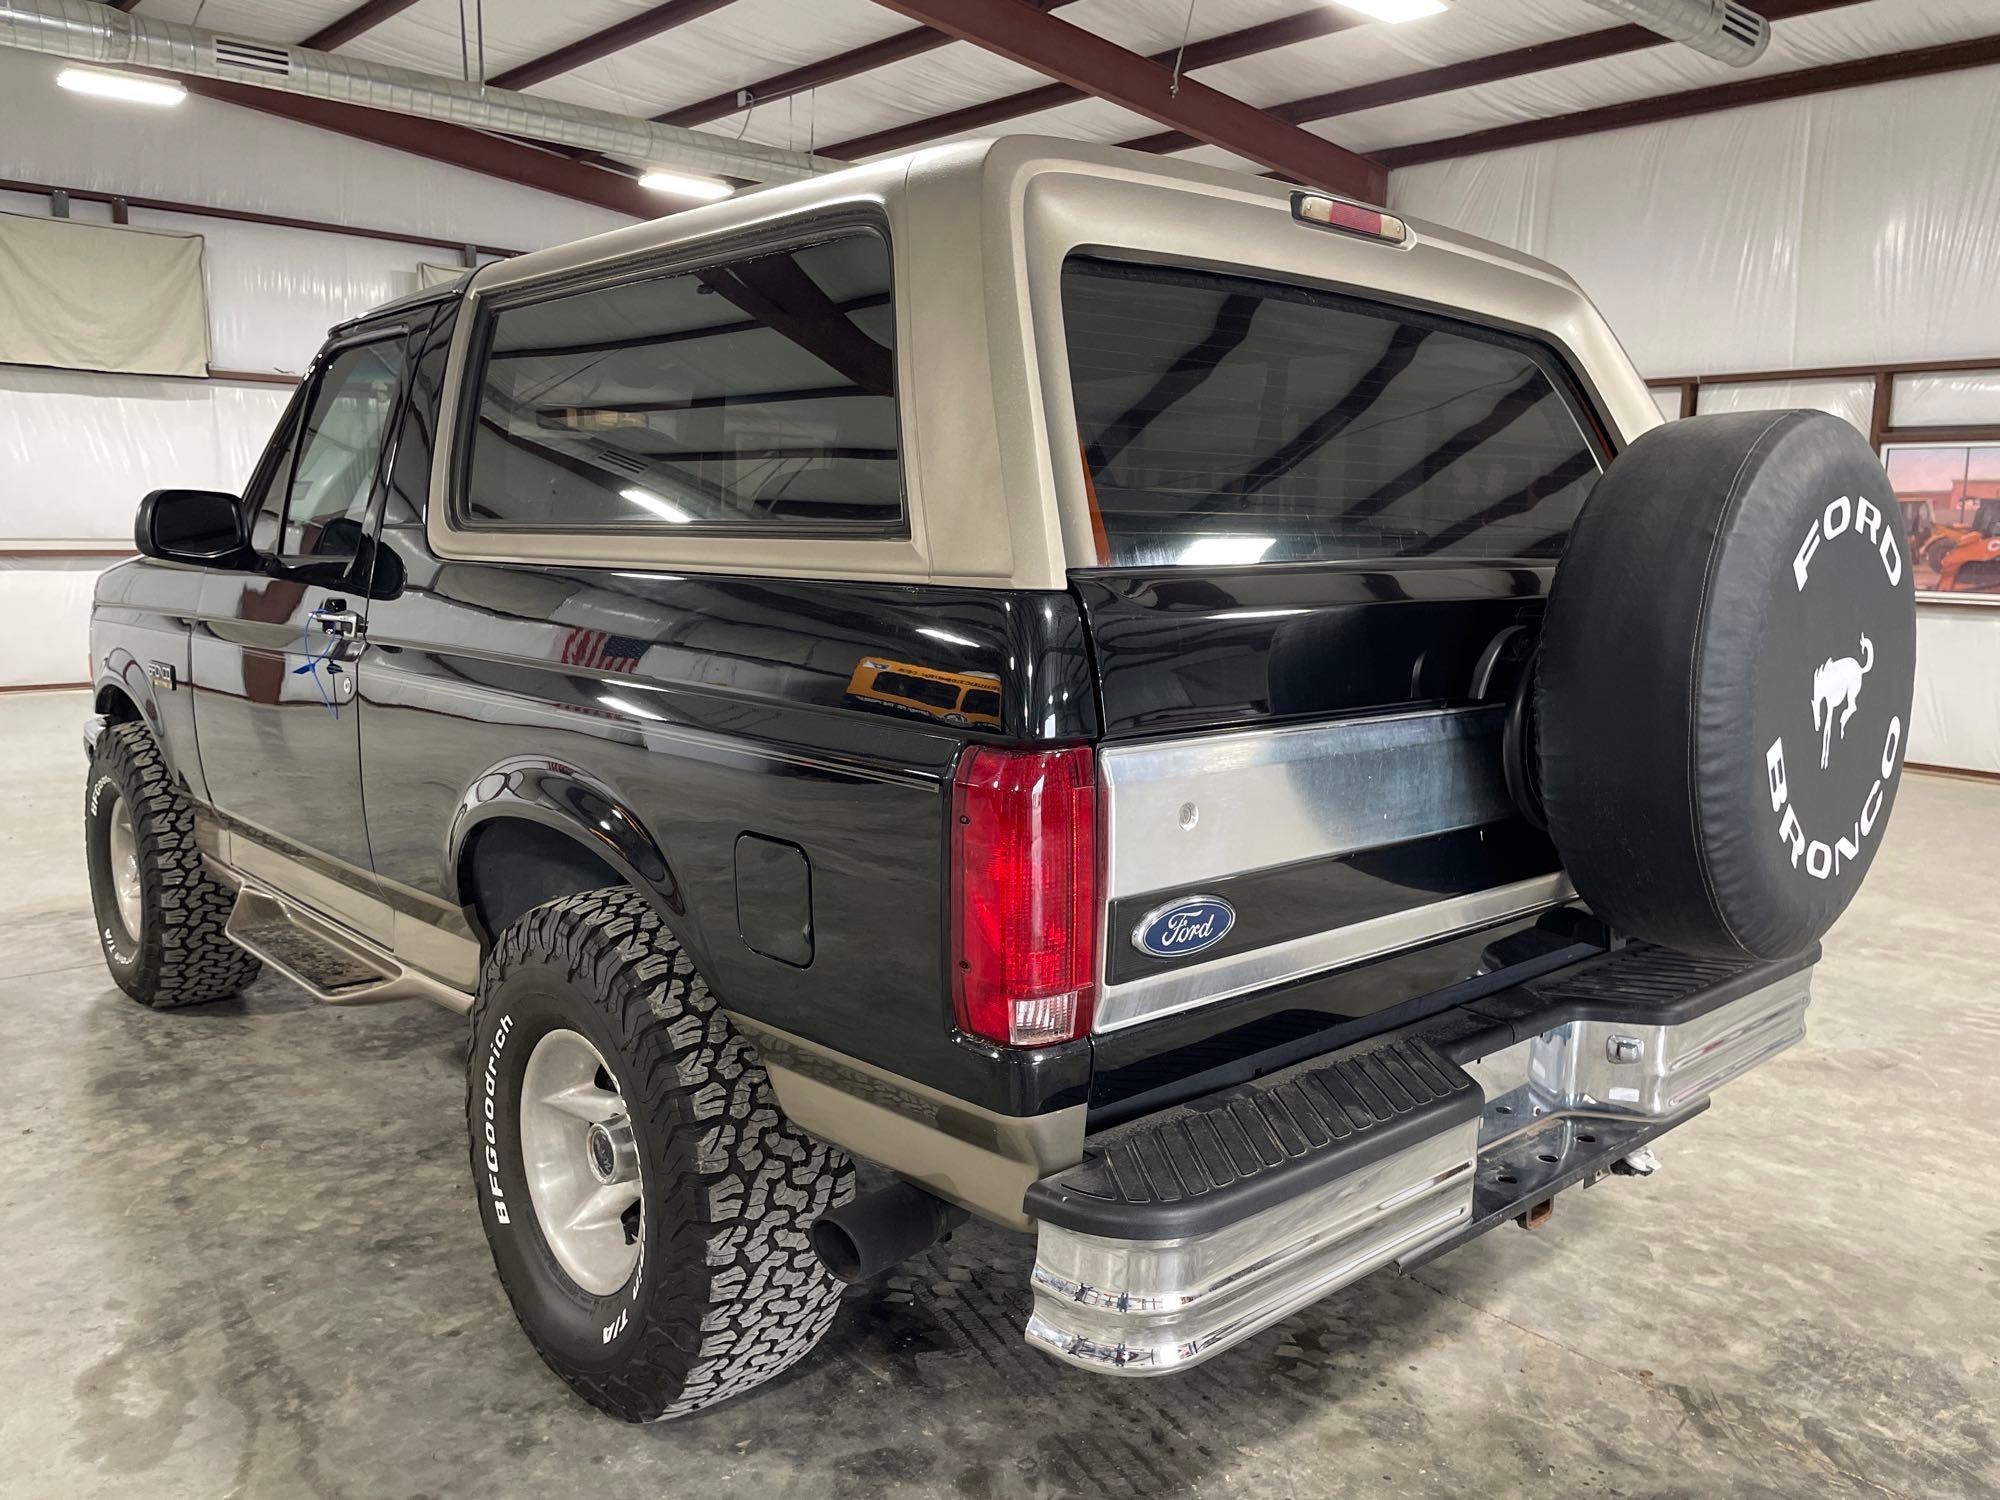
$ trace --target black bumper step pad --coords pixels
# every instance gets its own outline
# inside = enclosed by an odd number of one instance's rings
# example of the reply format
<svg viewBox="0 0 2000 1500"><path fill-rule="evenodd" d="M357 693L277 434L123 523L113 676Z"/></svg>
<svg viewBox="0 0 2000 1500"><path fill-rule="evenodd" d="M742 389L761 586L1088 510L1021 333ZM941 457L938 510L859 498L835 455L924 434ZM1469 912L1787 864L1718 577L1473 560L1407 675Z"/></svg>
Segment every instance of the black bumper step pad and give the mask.
<svg viewBox="0 0 2000 1500"><path fill-rule="evenodd" d="M1480 1056L1574 1020L1603 1021L1638 1026L1684 1024L1816 963L1821 955L1817 945L1795 958L1773 962L1698 957L1650 944L1634 943L1464 1004L1460 1009L1488 1023L1487 1029L1458 1028L1451 1040L1432 1034L1431 1039L1456 1062Z"/></svg>
<svg viewBox="0 0 2000 1500"><path fill-rule="evenodd" d="M1024 1202L1027 1213L1041 1221L1073 1231L1126 1239L1166 1239L1210 1231L1284 1202L1443 1131L1481 1117L1483 1092L1466 1073L1426 1040L1401 1039L1331 1060L1313 1059L1269 1076L1120 1126L1089 1139L1082 1163L1032 1185Z"/></svg>

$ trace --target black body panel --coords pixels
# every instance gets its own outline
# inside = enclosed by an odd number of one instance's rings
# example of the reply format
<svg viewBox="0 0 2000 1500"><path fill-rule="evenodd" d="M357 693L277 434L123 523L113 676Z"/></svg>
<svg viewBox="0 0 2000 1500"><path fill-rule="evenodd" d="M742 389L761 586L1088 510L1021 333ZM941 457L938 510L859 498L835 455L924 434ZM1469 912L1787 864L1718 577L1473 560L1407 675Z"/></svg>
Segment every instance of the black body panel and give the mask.
<svg viewBox="0 0 2000 1500"><path fill-rule="evenodd" d="M1114 738L1473 701L1473 674L1489 644L1511 626L1537 626L1553 570L1546 564L1403 563L1262 565L1224 569L1104 570L1071 575L1089 621L1101 685L1105 736Z"/></svg>

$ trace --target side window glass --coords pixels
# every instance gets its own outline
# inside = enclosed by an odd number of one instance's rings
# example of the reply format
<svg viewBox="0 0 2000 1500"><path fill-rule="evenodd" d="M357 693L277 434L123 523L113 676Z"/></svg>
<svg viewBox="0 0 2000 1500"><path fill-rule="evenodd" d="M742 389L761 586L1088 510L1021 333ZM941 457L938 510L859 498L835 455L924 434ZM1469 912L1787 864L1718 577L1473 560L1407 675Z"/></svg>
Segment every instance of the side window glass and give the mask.
<svg viewBox="0 0 2000 1500"><path fill-rule="evenodd" d="M295 451L295 427L296 407L288 409L281 421L277 436L280 449L269 471L263 477L261 484L245 497L251 513L249 533L251 550L266 558L277 553L282 530L284 503Z"/></svg>
<svg viewBox="0 0 2000 1500"><path fill-rule="evenodd" d="M357 551L401 374L403 340L399 337L349 347L336 355L324 368L299 433L282 534L281 556L334 562L352 558Z"/></svg>
<svg viewBox="0 0 2000 1500"><path fill-rule="evenodd" d="M902 525L889 246L873 232L852 232L675 274L657 275L501 309L490 326L458 516L473 525L586 529L658 529L679 525L805 532Z"/></svg>

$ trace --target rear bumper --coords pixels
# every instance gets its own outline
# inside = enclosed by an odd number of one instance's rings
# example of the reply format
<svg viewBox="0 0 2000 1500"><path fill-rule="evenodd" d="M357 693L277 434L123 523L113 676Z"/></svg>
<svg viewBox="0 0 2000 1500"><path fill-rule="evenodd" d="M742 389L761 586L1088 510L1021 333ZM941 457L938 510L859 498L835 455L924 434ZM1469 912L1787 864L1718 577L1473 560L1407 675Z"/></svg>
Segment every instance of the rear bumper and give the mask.
<svg viewBox="0 0 2000 1500"><path fill-rule="evenodd" d="M1306 1064L1091 1138L1082 1164L1037 1182L1026 1201L1039 1233L1028 1340L1069 1363L1112 1373L1152 1375L1190 1366L1386 1264L1411 1267L1544 1202L1565 1187L1593 1182L1629 1153L1704 1109L1713 1090L1802 1038L1814 953L1785 964L1729 964L1634 945L1460 1008L1394 1040Z"/></svg>

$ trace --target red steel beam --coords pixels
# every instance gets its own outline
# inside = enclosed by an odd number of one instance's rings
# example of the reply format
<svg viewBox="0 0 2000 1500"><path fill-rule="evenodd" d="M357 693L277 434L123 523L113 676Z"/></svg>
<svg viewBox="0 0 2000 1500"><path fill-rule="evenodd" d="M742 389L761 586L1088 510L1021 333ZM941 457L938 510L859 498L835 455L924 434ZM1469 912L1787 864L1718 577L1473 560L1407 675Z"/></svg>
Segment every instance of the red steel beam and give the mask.
<svg viewBox="0 0 2000 1500"><path fill-rule="evenodd" d="M691 128L734 114L743 108L738 95L748 94L754 103L771 103L950 45L956 39L926 26L920 25L822 60L731 89L654 116L653 121ZM1053 10L1074 0L1028 0L1039 9Z"/></svg>
<svg viewBox="0 0 2000 1500"><path fill-rule="evenodd" d="M1125 107L1229 152L1250 159L1288 179L1371 201L1380 201L1386 190L1386 174L1380 164L1279 120L1185 76L1174 93L1168 68L1017 0L875 0L881 5L1035 70L1056 81Z"/></svg>
<svg viewBox="0 0 2000 1500"><path fill-rule="evenodd" d="M1862 86L2000 64L2000 34L1873 57L1757 77L1726 84L1658 96L1384 150L1376 157L1387 167L1399 167L1656 122L1685 118L1722 110Z"/></svg>
<svg viewBox="0 0 2000 1500"><path fill-rule="evenodd" d="M332 51L410 7L416 0L365 0L365 2L309 36L299 45L316 50Z"/></svg>
<svg viewBox="0 0 2000 1500"><path fill-rule="evenodd" d="M1627 25L1568 37L1267 106L1267 112L1297 126L1384 105L1400 103L1579 63L1604 59L1674 43L1645 27ZM1755 7L1767 20L1775 21L1854 4L1858 0L1765 0ZM1166 131L1119 143L1129 149L1163 153L1187 149L1200 143L1182 131Z"/></svg>
<svg viewBox="0 0 2000 1500"><path fill-rule="evenodd" d="M611 55L661 33L700 18L726 6L734 0L667 0L649 9L546 54L519 64L487 80L491 86L520 90Z"/></svg>
<svg viewBox="0 0 2000 1500"><path fill-rule="evenodd" d="M439 121L369 109L335 101L204 78L183 77L179 80L192 93L378 144L644 219L662 216L661 198L639 187L634 179L496 136Z"/></svg>
<svg viewBox="0 0 2000 1500"><path fill-rule="evenodd" d="M824 148L821 153L838 159L854 159L902 150L933 140L1034 113L1088 96L1068 84L1055 83L861 136ZM1359 19L1321 4L1310 10L1188 44L1180 60L1183 73L1256 55L1362 24ZM1179 48L1152 54L1150 61L1171 68Z"/></svg>

